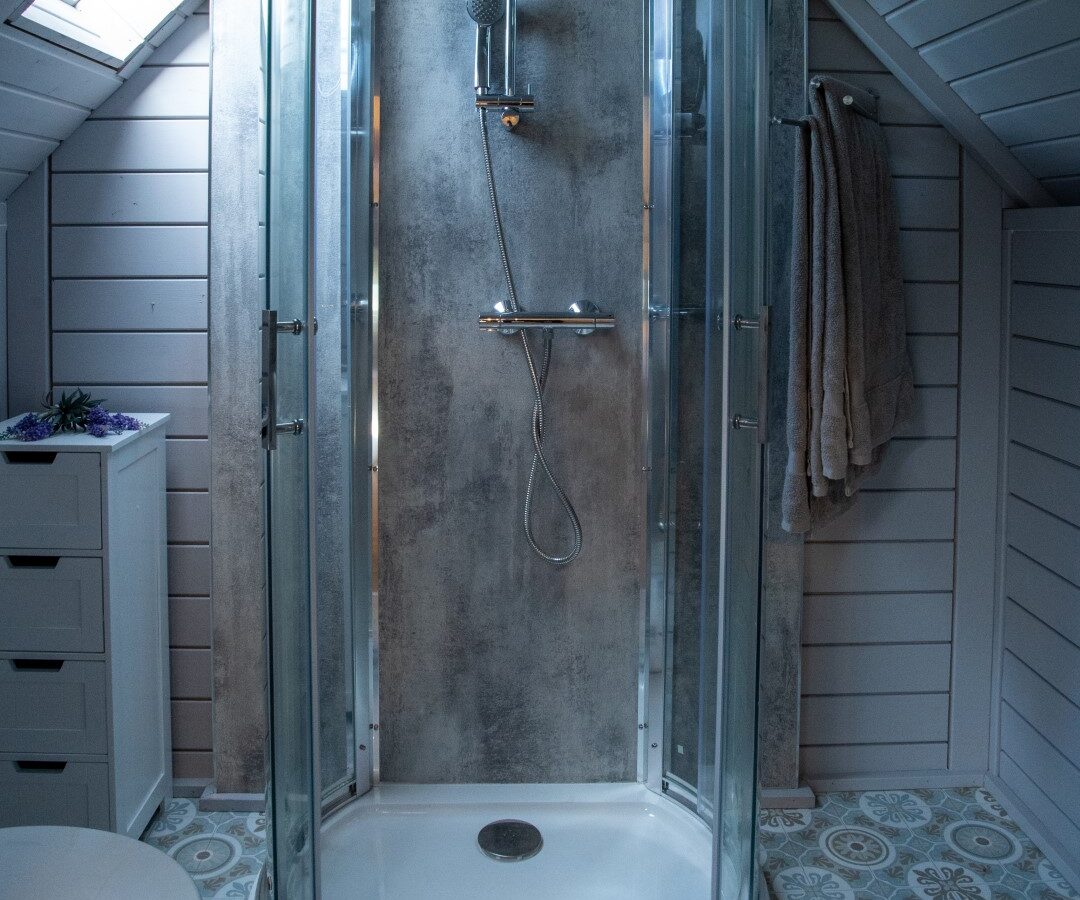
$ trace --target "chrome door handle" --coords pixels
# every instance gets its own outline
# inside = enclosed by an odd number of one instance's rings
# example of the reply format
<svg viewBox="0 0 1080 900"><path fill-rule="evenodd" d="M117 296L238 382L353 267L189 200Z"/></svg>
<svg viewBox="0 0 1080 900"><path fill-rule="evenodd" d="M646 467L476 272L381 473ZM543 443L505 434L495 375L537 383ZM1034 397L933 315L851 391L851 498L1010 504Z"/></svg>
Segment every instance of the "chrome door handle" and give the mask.
<svg viewBox="0 0 1080 900"><path fill-rule="evenodd" d="M279 329L276 310L263 310L262 315L261 342L261 355L262 359L261 370L261 441L263 448L269 451L276 449L277 381L277 336Z"/></svg>
<svg viewBox="0 0 1080 900"><path fill-rule="evenodd" d="M771 333L771 307L767 305L761 308L759 319L758 338L759 336L758 356L757 401L759 426L757 435L759 444L764 445L768 442L769 408L769 349Z"/></svg>
<svg viewBox="0 0 1080 900"><path fill-rule="evenodd" d="M277 422L277 374L278 362L277 339L280 334L299 336L306 331L305 323L298 319L280 322L276 310L264 310L262 314L261 344L262 348L261 415L261 443L265 450L277 450L277 437L281 434L300 435L304 430L304 419L298 419L288 422ZM317 322L312 322L312 333L317 329Z"/></svg>
<svg viewBox="0 0 1080 900"><path fill-rule="evenodd" d="M757 319L736 315L731 322L735 331L758 331L757 384L757 418L735 415L730 422L734 429L756 429L759 443L763 445L768 441L768 388L769 368L770 306L763 306Z"/></svg>

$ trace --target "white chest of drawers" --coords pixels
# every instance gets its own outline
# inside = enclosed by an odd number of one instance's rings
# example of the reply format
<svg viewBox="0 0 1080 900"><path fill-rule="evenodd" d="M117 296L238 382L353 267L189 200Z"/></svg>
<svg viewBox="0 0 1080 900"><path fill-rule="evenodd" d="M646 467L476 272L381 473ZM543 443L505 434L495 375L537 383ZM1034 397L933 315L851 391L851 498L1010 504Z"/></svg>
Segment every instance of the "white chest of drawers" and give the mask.
<svg viewBox="0 0 1080 900"><path fill-rule="evenodd" d="M171 749L169 695L165 459L165 414L139 414L145 429L100 439L81 434L60 436L33 443L0 440L0 826L49 824L95 827L138 837L171 787ZM16 420L0 423L1 432Z"/></svg>

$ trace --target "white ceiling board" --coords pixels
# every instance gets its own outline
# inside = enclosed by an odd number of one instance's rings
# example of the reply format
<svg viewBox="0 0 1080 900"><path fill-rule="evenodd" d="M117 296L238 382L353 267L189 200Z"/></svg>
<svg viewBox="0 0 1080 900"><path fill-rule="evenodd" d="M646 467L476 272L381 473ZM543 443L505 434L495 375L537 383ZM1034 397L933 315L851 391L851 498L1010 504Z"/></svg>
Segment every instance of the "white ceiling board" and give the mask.
<svg viewBox="0 0 1080 900"><path fill-rule="evenodd" d="M26 0L0 0L0 202L4 201L42 162L98 108L109 99L139 67L129 65L122 73L6 23L9 18L26 5ZM194 0L188 0L152 39L160 41L183 23L195 5ZM177 53L202 57L207 51L194 39L190 45L178 47ZM151 54L153 45L147 43L147 53L136 53L140 65ZM167 75L162 81L162 89L169 88Z"/></svg>

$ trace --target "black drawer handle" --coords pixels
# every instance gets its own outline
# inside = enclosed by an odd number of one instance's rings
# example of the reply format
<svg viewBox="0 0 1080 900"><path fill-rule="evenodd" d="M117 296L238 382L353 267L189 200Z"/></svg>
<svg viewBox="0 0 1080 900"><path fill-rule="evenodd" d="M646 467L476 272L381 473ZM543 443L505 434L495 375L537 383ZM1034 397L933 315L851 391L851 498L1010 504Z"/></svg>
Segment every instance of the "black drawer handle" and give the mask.
<svg viewBox="0 0 1080 900"><path fill-rule="evenodd" d="M13 659L10 661L13 669L23 671L44 671L59 672L62 668L64 664L65 660L37 659Z"/></svg>
<svg viewBox="0 0 1080 900"><path fill-rule="evenodd" d="M7 557L8 563L11 568L56 569L60 560L60 556L37 556L13 555Z"/></svg>
<svg viewBox="0 0 1080 900"><path fill-rule="evenodd" d="M37 773L47 772L52 773L62 773L66 769L67 761L18 760L14 763L16 770L20 772Z"/></svg>
<svg viewBox="0 0 1080 900"><path fill-rule="evenodd" d="M51 465L56 459L58 455L58 451L4 451L4 458L8 464L37 465Z"/></svg>

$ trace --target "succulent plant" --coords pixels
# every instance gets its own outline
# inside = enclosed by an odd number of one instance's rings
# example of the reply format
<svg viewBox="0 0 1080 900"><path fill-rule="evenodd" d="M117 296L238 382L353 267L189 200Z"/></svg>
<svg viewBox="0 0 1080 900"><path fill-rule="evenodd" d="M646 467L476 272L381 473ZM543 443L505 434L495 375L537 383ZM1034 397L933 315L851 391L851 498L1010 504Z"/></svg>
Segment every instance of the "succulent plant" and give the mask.
<svg viewBox="0 0 1080 900"><path fill-rule="evenodd" d="M46 411L41 418L51 424L56 433L80 431L84 429L91 410L103 403L101 399L94 399L80 388L70 393L61 393L59 400L55 400L52 392L45 396L44 405Z"/></svg>

